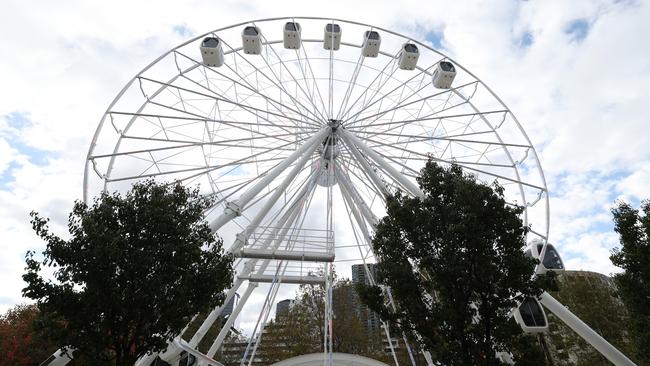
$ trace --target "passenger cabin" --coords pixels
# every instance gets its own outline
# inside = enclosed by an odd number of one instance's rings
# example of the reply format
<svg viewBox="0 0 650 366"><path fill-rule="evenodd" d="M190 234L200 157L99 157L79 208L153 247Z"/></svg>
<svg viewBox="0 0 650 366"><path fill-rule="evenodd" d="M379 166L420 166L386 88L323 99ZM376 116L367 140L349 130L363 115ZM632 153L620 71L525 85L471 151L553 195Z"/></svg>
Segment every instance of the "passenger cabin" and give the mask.
<svg viewBox="0 0 650 366"><path fill-rule="evenodd" d="M324 49L329 50L339 50L341 41L341 28L339 24L333 23L329 23L325 25L324 38Z"/></svg>
<svg viewBox="0 0 650 366"><path fill-rule="evenodd" d="M432 75L432 80L434 88L443 89L450 89L453 81L456 75L456 71L454 66L451 62L445 61L440 61L437 65Z"/></svg>
<svg viewBox="0 0 650 366"><path fill-rule="evenodd" d="M562 259L557 251L552 244L548 243L547 242L543 260L541 258L541 253L544 247L544 242L539 239L534 239L525 251L525 255L531 258L540 260L540 264L537 269L537 274L543 274L549 271L559 272L565 270Z"/></svg>
<svg viewBox="0 0 650 366"><path fill-rule="evenodd" d="M224 61L224 55L222 47L221 42L219 38L213 37L207 37L203 39L200 47L202 58L203 63L207 66L212 67L219 67L223 65Z"/></svg>
<svg viewBox="0 0 650 366"><path fill-rule="evenodd" d="M418 48L415 44L409 43L405 43L402 47L399 58L399 68L403 70L415 70L419 56L419 52Z"/></svg>
<svg viewBox="0 0 650 366"><path fill-rule="evenodd" d="M381 42L381 38L378 32L374 31L364 31L364 36L362 48L362 53L364 57L377 57L379 52Z"/></svg>
<svg viewBox="0 0 650 366"><path fill-rule="evenodd" d="M514 312L514 317L516 321L522 328L525 333L540 333L548 331L548 323L547 318L541 304L535 298L529 297L524 300Z"/></svg>
<svg viewBox="0 0 650 366"><path fill-rule="evenodd" d="M287 22L284 27L283 36L284 48L289 49L299 49L301 44L301 28L299 23L293 22Z"/></svg>
<svg viewBox="0 0 650 366"><path fill-rule="evenodd" d="M65 349L59 349L53 353L50 357L40 364L41 365L54 366L62 366L67 364L74 358L69 356L68 355Z"/></svg>
<svg viewBox="0 0 650 366"><path fill-rule="evenodd" d="M254 26L246 26L242 32L242 43L245 54L252 54L257 55L261 54L262 43L261 36L261 31L258 27Z"/></svg>
<svg viewBox="0 0 650 366"><path fill-rule="evenodd" d="M180 356L179 363L178 361L178 366L198 366L196 357L194 355L190 354L186 351L183 351Z"/></svg>

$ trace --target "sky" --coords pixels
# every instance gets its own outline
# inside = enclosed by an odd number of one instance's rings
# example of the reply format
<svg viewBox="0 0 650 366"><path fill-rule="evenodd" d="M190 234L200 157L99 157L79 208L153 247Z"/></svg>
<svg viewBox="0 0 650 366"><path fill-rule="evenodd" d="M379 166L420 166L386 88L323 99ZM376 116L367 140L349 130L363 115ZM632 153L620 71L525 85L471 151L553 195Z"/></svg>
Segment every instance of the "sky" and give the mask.
<svg viewBox="0 0 650 366"><path fill-rule="evenodd" d="M587 270L608 274L618 271L609 260L610 251L619 244L609 212L616 199L628 200L637 206L643 198L650 198L650 119L646 110L650 100L650 1L562 1L333 1L321 2L299 1L32 1L4 0L0 17L0 82L0 297L0 312L24 300L21 295L25 251L45 248L29 226L29 212L34 210L51 219L53 230L64 234L67 216L75 199L81 199L84 162L92 136L104 111L125 83L159 55L191 37L219 27L248 20L278 16L329 16L377 25L427 42L460 62L493 89L518 118L538 151L551 198L550 241L558 247L568 269Z"/></svg>

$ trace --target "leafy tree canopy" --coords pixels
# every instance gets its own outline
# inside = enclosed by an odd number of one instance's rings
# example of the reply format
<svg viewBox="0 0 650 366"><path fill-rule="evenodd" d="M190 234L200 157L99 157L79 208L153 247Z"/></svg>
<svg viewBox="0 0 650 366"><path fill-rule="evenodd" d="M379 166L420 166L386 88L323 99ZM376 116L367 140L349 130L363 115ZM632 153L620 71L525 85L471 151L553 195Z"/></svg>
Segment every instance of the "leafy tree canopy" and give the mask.
<svg viewBox="0 0 650 366"><path fill-rule="evenodd" d="M69 239L64 239L51 232L48 221L33 211L31 223L36 234L47 242L42 260L37 260L33 252L27 252L24 296L36 300L41 313L39 330L61 346L70 345L81 355L87 355L95 360L111 361L118 365L132 365L138 357L149 351L160 351L166 347L166 341L177 335L187 323L190 316L220 304L223 300L222 291L232 283L232 258L222 251L222 241L211 232L202 212L213 203L200 195L198 189L186 189L179 183L163 184L148 180L135 184L125 195L104 193L95 199L90 207L80 201L75 203L68 221Z"/></svg>
<svg viewBox="0 0 650 366"><path fill-rule="evenodd" d="M379 287L363 287L359 289L363 300L383 317L418 339L424 348L430 351L434 359L446 365L496 365L496 351L513 351L523 336L521 329L511 320L510 312L522 298L541 294L541 280L533 278L535 261L524 256L523 249L528 228L524 226L520 218L524 208L506 203L503 188L496 184L492 187L478 182L455 165L445 169L429 160L417 180L425 194L423 198L412 198L398 192L387 198L387 215L378 223L373 241L374 252L378 259L378 282L389 287L397 304L397 311L393 311L384 305L387 301Z"/></svg>
<svg viewBox="0 0 650 366"><path fill-rule="evenodd" d="M33 322L39 313L38 308L34 305L16 305L4 314L0 316L0 366L18 366L37 365L48 357L58 348L57 345L41 337L33 332Z"/></svg>
<svg viewBox="0 0 650 366"><path fill-rule="evenodd" d="M623 269L624 272L613 275L618 287L620 295L630 314L633 339L636 343L637 353L637 361L641 364L650 364L650 307L650 201L644 201L641 205L643 215L629 204L625 202L619 202L612 210L615 226L615 231L619 234L621 247L615 249L610 258L613 264Z"/></svg>

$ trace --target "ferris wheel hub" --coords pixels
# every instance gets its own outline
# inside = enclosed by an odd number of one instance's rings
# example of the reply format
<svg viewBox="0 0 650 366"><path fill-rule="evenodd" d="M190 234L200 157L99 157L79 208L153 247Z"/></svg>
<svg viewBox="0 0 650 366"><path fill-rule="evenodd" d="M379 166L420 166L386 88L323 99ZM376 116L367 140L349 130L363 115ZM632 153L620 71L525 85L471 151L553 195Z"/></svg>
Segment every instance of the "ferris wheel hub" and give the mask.
<svg viewBox="0 0 650 366"><path fill-rule="evenodd" d="M332 130L333 133L336 132L337 128L341 126L342 124L342 120L336 119L329 119L328 121L328 125Z"/></svg>

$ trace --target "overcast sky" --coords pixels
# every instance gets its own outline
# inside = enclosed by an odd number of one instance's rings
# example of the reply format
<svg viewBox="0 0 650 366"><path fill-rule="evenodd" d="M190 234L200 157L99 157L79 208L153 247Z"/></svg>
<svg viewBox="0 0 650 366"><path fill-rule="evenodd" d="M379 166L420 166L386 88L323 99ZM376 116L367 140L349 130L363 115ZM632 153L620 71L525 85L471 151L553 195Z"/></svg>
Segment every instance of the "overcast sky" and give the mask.
<svg viewBox="0 0 650 366"><path fill-rule="evenodd" d="M29 213L32 209L52 218L54 229L64 233L67 216L74 200L81 198L84 161L93 133L105 109L126 82L160 54L191 37L222 26L258 18L298 15L328 16L364 22L390 29L430 43L460 62L493 89L518 117L539 153L551 196L550 240L558 246L568 268L590 270L608 274L617 270L609 262L609 251L619 243L611 222L610 206L619 198L637 203L650 195L650 134L648 130L650 97L650 3L646 1L377 1L195 1L101 1L4 1L0 15L0 196L0 312L20 302L25 251L44 248L29 226Z"/></svg>

